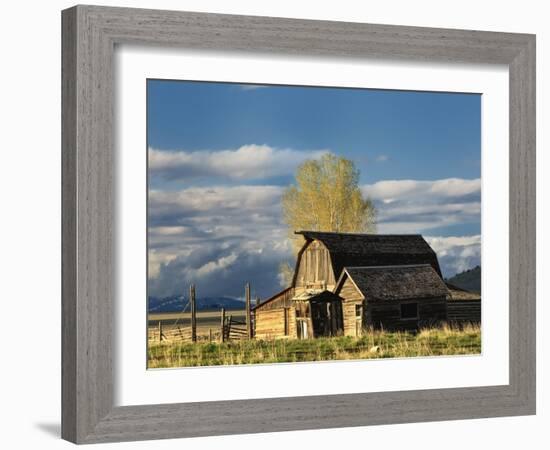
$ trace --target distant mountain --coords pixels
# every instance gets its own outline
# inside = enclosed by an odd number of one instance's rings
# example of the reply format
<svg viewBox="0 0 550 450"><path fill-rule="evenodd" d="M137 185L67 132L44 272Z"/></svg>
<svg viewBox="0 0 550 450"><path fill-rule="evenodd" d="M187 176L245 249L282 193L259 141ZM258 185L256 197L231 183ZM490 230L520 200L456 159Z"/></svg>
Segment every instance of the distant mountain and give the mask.
<svg viewBox="0 0 550 450"><path fill-rule="evenodd" d="M457 274L450 278L446 279L447 282L463 289L474 292L479 293L481 292L481 266L477 266L473 268Z"/></svg>
<svg viewBox="0 0 550 450"><path fill-rule="evenodd" d="M157 297L153 296L149 296L148 310L150 313L171 312L180 312L185 308L188 313L190 309L188 303L188 297L180 296ZM197 310L218 310L222 308L229 309L241 309L245 306L243 301L234 298L226 297L205 297L196 299Z"/></svg>

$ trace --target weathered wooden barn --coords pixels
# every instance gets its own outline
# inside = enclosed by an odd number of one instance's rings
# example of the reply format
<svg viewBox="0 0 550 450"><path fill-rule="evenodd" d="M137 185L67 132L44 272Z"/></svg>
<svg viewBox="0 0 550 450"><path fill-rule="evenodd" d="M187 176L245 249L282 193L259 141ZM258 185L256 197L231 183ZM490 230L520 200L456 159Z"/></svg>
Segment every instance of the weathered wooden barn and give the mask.
<svg viewBox="0 0 550 450"><path fill-rule="evenodd" d="M479 293L471 292L449 283L446 283L450 293L447 305L447 321L451 323L459 325L464 324L481 324L481 297Z"/></svg>
<svg viewBox="0 0 550 450"><path fill-rule="evenodd" d="M446 320L446 302L448 291L442 279L439 264L435 253L421 235L392 235L339 233L300 231L305 241L297 256L297 261L291 286L259 304L254 310L255 336L260 339L285 338L306 338L322 336L346 335L357 336L367 326L404 329L414 328L428 321Z"/></svg>
<svg viewBox="0 0 550 450"><path fill-rule="evenodd" d="M425 264L430 264L439 276L441 276L439 264L435 253L421 235L393 235L337 233L301 231L297 233L305 237L305 242L297 257L296 268L292 284L296 290L324 288L330 290L334 289L344 267L356 267Z"/></svg>
<svg viewBox="0 0 550 450"><path fill-rule="evenodd" d="M261 339L286 338L303 339L321 336L332 336L341 335L343 327L342 298L327 290L318 290L302 291L296 295L294 287L289 287L254 308L255 324L255 337Z"/></svg>
<svg viewBox="0 0 550 450"><path fill-rule="evenodd" d="M356 336L361 334L362 330L370 327L378 329L382 328L388 330L417 329L422 326L429 326L439 324L447 319L447 302L448 290L443 280L429 264L414 265L373 266L367 267L345 267L335 289L335 294L343 298L345 317L353 319L345 321L344 334Z"/></svg>

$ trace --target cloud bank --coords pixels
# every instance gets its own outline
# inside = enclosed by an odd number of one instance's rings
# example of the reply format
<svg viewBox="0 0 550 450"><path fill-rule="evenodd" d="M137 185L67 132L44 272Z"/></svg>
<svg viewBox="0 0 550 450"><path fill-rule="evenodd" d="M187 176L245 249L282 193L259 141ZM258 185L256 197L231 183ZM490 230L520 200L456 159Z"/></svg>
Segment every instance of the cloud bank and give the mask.
<svg viewBox="0 0 550 450"><path fill-rule="evenodd" d="M330 151L325 149L306 151L274 148L266 145L246 145L235 149L212 151L205 150L197 151L173 151L149 149L149 173L154 177L170 180L185 178L190 179L205 177L221 177L234 180L246 180L263 179L294 174L296 167L306 160L319 158Z"/></svg>
<svg viewBox="0 0 550 450"><path fill-rule="evenodd" d="M430 236L424 237L437 254L442 272L445 277L449 277L481 264L481 235L473 235L475 236L452 237L436 237Z"/></svg>
<svg viewBox="0 0 550 450"><path fill-rule="evenodd" d="M378 233L422 233L439 228L462 224L474 224L479 223L481 210L481 179L470 180L466 179L451 178L432 181L404 180L386 180L362 187L362 192L373 200L378 210Z"/></svg>
<svg viewBox="0 0 550 450"><path fill-rule="evenodd" d="M151 191L149 195L149 290L151 295L163 296L185 291L190 282L197 283L197 293L201 296L242 296L245 282L251 282L254 295L265 297L273 294L279 289L278 268L281 261L293 259L292 251L282 219L281 200L282 188L277 186L221 186L204 188L189 188L178 191Z"/></svg>
<svg viewBox="0 0 550 450"><path fill-rule="evenodd" d="M266 298L281 288L278 276L278 266L283 261L293 262L292 248L287 238L287 229L282 220L281 198L284 187L269 185L252 186L243 184L227 186L192 187L171 191L150 190L149 195L148 237L149 241L149 291L151 295L162 296L185 292L190 283L196 283L198 296L225 296L242 297L245 282L251 282L253 294ZM481 180L447 179L431 181L401 180L388 180L361 187L363 192L373 199L378 209L378 233L422 233L438 255L444 276L450 276L479 264L481 255L481 238L479 234L472 236L446 236L438 232L441 227L480 222Z"/></svg>

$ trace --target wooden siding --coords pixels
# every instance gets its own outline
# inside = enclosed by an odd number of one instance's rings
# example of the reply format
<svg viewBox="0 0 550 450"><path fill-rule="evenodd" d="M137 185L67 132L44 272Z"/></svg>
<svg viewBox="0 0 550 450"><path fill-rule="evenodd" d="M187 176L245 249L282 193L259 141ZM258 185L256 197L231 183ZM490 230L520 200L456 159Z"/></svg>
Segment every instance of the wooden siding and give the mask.
<svg viewBox="0 0 550 450"><path fill-rule="evenodd" d="M358 319L356 315L356 305L363 305L363 300L345 300L342 306L343 316L344 336L360 336L363 325L362 326L363 319L361 318Z"/></svg>
<svg viewBox="0 0 550 450"><path fill-rule="evenodd" d="M477 300L450 300L447 305L448 309L448 314L447 321L460 324L469 323L481 323L481 299Z"/></svg>
<svg viewBox="0 0 550 450"><path fill-rule="evenodd" d="M296 338L296 316L294 307L286 308L282 307L280 308L261 310L256 311L255 321L255 335L257 339L267 339L265 340L280 338ZM286 327L288 331L288 335L284 333ZM285 309L286 313L287 320L285 320Z"/></svg>
<svg viewBox="0 0 550 450"><path fill-rule="evenodd" d="M365 325L378 329L382 328L386 330L412 330L442 322L447 319L447 301L445 297L430 299L413 299L405 301L377 302L367 302ZM418 317L415 319L401 319L401 305L406 303L418 303Z"/></svg>
<svg viewBox="0 0 550 450"><path fill-rule="evenodd" d="M299 292L309 287L314 288L318 288L332 290L335 285L335 278L332 266L329 252L322 242L316 240L311 242L301 254L298 262L295 283L296 292Z"/></svg>
<svg viewBox="0 0 550 450"><path fill-rule="evenodd" d="M283 308L292 306L292 299L294 295L294 288L287 288L272 297L259 305L255 309L255 311L275 309Z"/></svg>
<svg viewBox="0 0 550 450"><path fill-rule="evenodd" d="M362 325L363 319L358 322L356 316L356 305L362 305L364 299L362 294L358 290L348 276L345 276L345 279L337 290L336 294L343 298L342 307L344 335L347 336L355 336L360 335L363 324Z"/></svg>

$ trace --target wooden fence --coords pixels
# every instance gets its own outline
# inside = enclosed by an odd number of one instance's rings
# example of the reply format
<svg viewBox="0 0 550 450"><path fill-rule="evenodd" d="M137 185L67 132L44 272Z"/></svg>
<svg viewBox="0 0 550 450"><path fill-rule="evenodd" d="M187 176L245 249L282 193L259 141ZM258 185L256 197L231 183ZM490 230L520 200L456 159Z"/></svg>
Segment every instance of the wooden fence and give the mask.
<svg viewBox="0 0 550 450"><path fill-rule="evenodd" d="M148 332L148 337L149 341L161 342L167 341L195 342L206 339L204 335L199 338L197 331L197 315L195 286L191 285L189 289L190 320L190 324L185 326L179 322L181 316L176 319L174 323L167 323L159 318L158 323L153 324L149 323ZM219 328L215 331L211 328L208 329L208 334L207 339L211 342L218 339L222 342L245 339L249 339L253 337L254 324L251 310L250 285L247 283L245 287L245 303L244 320L239 320L231 315L227 315L225 309L221 307L220 314ZM236 315L242 318L242 312ZM183 314L184 312L175 314Z"/></svg>
<svg viewBox="0 0 550 450"><path fill-rule="evenodd" d="M192 335L190 327L163 325L161 321L159 321L158 326L153 328L149 326L148 337L149 341L156 341L160 342L165 341L192 341Z"/></svg>
<svg viewBox="0 0 550 450"><path fill-rule="evenodd" d="M223 341L239 340L244 339L248 339L249 335L247 329L247 325L246 321L239 321L235 319L231 315L226 318L221 334L223 337Z"/></svg>

